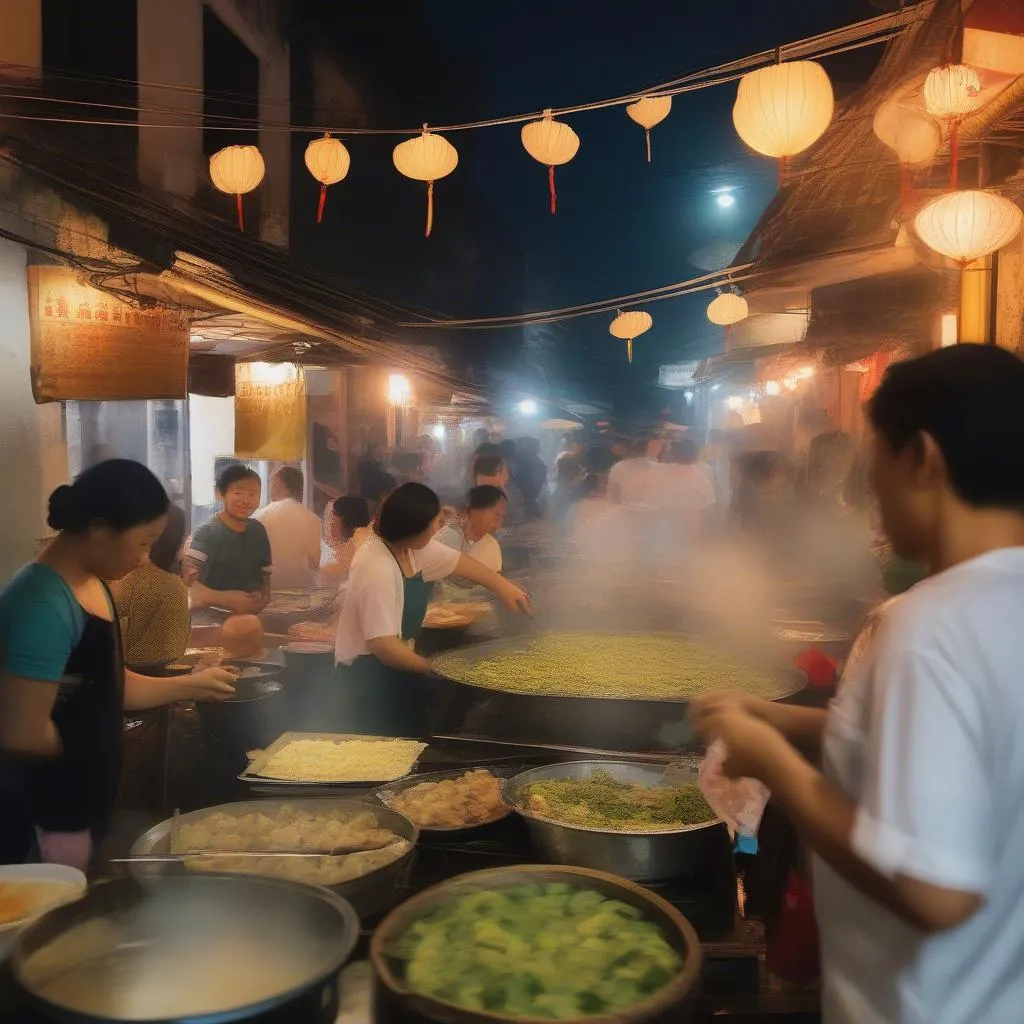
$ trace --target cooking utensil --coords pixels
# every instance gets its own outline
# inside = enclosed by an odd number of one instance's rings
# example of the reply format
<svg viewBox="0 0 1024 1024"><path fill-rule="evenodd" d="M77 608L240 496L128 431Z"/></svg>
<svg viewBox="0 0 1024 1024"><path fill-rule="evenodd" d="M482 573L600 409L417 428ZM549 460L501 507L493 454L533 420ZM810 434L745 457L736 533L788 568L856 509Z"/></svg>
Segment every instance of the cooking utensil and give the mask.
<svg viewBox="0 0 1024 1024"><path fill-rule="evenodd" d="M323 889L276 880L223 874L162 877L142 886L128 878L97 886L78 902L50 912L19 935L11 959L14 980L32 1002L33 1018L57 1022L172 1021L188 1020L190 1024L210 1024L235 1021L334 1023L338 1001L337 977L359 938L359 925L355 912L345 900Z"/></svg>
<svg viewBox="0 0 1024 1024"><path fill-rule="evenodd" d="M441 782L450 779L461 779L468 771L481 770L487 771L501 781L511 778L511 773L487 766L479 768L472 767L413 775L399 781L378 788L374 794L381 803L389 807L398 795L420 784ZM506 818L512 813L512 807L506 804L498 813L488 819L467 824L451 826L417 825L421 832L465 832L483 828Z"/></svg>
<svg viewBox="0 0 1024 1024"><path fill-rule="evenodd" d="M534 640L532 636L495 640L445 652L431 661L431 671L445 683L436 700L437 716L432 732L439 734L462 734L530 744L577 747L609 751L672 751L696 749L700 745L688 723L689 699L655 699L518 694L467 683L478 663L525 650ZM806 687L806 675L789 666L776 669L781 684L776 700L790 700ZM639 640L667 634L630 633ZM689 637L671 634L683 640Z"/></svg>
<svg viewBox="0 0 1024 1024"><path fill-rule="evenodd" d="M649 787L662 784L663 767L633 762L597 761L577 761L531 769L507 781L503 791L504 798L524 820L537 850L546 858L556 863L580 865L635 880L662 880L693 873L705 865L709 857L729 853L727 829L715 818L697 824L656 832L619 831L573 825L541 817L529 809L525 791L533 783L555 779L587 779L596 771L606 771L619 781ZM686 781L697 783L697 771L686 772Z"/></svg>
<svg viewBox="0 0 1024 1024"><path fill-rule="evenodd" d="M356 879L329 887L330 891L348 900L362 919L379 913L393 905L398 890L412 861L419 830L410 820L394 810L376 803L330 797L254 800L224 804L184 814L179 817L180 824L196 824L203 818L215 812L238 816L253 813L262 813L272 817L286 807L297 807L312 814L342 811L352 815L372 812L378 827L384 828L410 843L410 849L402 858ZM172 819L168 819L148 830L136 840L129 852L129 858L168 855L171 850ZM140 863L132 870L135 877L147 882L166 873L160 863ZM165 866L174 869L174 863Z"/></svg>
<svg viewBox="0 0 1024 1024"><path fill-rule="evenodd" d="M225 701L196 701L196 709L203 727L215 735L227 746L240 754L248 749L268 743L281 729L280 714L284 685L275 677L283 671L279 666L271 666L277 671L255 677L241 677L234 680L235 693Z"/></svg>
<svg viewBox="0 0 1024 1024"><path fill-rule="evenodd" d="M18 864L0 866L0 885L8 883L25 883L59 887L50 892L24 917L0 924L0 963L4 960L18 933L41 915L59 905L78 899L85 893L87 885L86 876L79 870L59 864Z"/></svg>
<svg viewBox="0 0 1024 1024"><path fill-rule="evenodd" d="M413 992L405 981L403 964L388 954L389 947L417 921L453 898L473 893L539 883L561 883L593 891L635 907L658 926L667 942L681 955L683 962L679 973L652 997L609 1015L585 1017L587 1024L639 1024L655 1020L684 1021L700 976L703 955L699 941L691 924L674 907L654 893L624 879L580 867L527 865L497 868L461 875L424 891L393 910L376 929L369 948L375 981L375 1001L377 1020L410 1019L423 1018L443 1024L487 1024L513 1021L509 1016L471 1010ZM541 1024L536 1018L518 1018L526 1024Z"/></svg>
<svg viewBox="0 0 1024 1024"><path fill-rule="evenodd" d="M340 845L327 850L313 851L299 851L267 850L259 851L207 850L160 854L151 854L109 859L109 863L130 864L157 863L183 863L194 859L215 858L279 858L320 860L326 857L339 857L352 853L373 851L383 849L388 843Z"/></svg>

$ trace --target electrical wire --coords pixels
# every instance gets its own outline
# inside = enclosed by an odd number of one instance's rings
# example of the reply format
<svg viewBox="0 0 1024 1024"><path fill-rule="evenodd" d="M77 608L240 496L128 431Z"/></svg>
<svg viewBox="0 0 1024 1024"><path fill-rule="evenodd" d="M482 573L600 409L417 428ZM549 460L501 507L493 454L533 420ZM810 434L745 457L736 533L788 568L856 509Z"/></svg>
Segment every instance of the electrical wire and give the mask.
<svg viewBox="0 0 1024 1024"><path fill-rule="evenodd" d="M901 34L913 23L918 4L890 14L882 15L751 55L747 57L653 85L643 90L582 104L550 108L553 116L571 115L626 105L647 96L675 96L736 81L751 70L787 59L823 58L886 42ZM297 125L280 121L265 121L253 126L251 118L240 118L237 125L218 123L231 117L222 114L211 124L201 110L168 108L162 105L134 106L71 100L55 100L66 105L79 105L112 109L130 110L139 114L169 112L198 119L203 127L219 131L279 132L322 134L325 126ZM114 126L168 130L198 127L194 124L98 118L63 118L5 112L4 116L18 120L106 127ZM480 120L431 126L432 132L447 133L525 123L543 117L545 110ZM338 136L417 135L423 128L371 128L340 126L329 130ZM40 97L26 93L0 94L0 98L15 98L31 101ZM0 69L38 70L19 65L0 64ZM156 83L153 88L163 88L162 84ZM920 0L921 4L928 4L931 0ZM134 85L149 87L145 82Z"/></svg>

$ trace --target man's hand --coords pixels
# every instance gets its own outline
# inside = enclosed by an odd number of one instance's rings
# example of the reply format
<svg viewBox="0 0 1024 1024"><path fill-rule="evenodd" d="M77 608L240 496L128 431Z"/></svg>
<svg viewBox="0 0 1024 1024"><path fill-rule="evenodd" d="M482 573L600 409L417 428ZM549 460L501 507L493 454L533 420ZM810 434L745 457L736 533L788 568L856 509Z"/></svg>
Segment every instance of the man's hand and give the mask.
<svg viewBox="0 0 1024 1024"><path fill-rule="evenodd" d="M721 738L728 751L728 757L723 765L723 773L730 778L748 777L765 781L781 751L790 746L780 732L738 702L723 700L709 706L696 707L697 701L691 712L691 721L696 732L708 741Z"/></svg>
<svg viewBox="0 0 1024 1024"><path fill-rule="evenodd" d="M258 614L264 610L270 602L270 595L264 591L253 591L246 595L250 604L250 612L253 614Z"/></svg>
<svg viewBox="0 0 1024 1024"><path fill-rule="evenodd" d="M533 618L533 607L528 593L509 581L505 580L504 584L496 594L509 611L522 613L528 617Z"/></svg>

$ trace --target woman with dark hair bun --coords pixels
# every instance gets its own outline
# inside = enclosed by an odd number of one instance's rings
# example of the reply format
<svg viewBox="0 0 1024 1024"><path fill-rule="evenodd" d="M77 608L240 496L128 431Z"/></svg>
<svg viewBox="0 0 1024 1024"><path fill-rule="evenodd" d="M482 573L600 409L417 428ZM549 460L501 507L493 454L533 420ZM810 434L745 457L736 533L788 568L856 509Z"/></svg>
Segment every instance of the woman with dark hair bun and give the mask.
<svg viewBox="0 0 1024 1024"><path fill-rule="evenodd" d="M433 583L453 574L493 591L511 611L530 612L528 595L494 571L436 539L441 517L441 503L430 487L412 481L397 488L383 500L377 516L376 533L357 553L352 563L347 590L338 623L336 641L339 707L338 720L324 725L345 732L400 736L422 736L427 695L420 679L429 672L429 662L414 651L411 644L422 625Z"/></svg>
<svg viewBox="0 0 1024 1024"><path fill-rule="evenodd" d="M20 861L29 855L34 837L44 860L84 868L90 862L92 847L108 823L119 785L124 711L157 707L185 699L223 699L233 693L233 673L217 668L174 679L156 679L124 669L119 625L108 583L136 570L165 531L170 503L159 481L145 466L126 460L108 460L85 471L70 485L59 486L50 497L48 523L58 533L33 562L20 569L0 594L0 861Z"/></svg>

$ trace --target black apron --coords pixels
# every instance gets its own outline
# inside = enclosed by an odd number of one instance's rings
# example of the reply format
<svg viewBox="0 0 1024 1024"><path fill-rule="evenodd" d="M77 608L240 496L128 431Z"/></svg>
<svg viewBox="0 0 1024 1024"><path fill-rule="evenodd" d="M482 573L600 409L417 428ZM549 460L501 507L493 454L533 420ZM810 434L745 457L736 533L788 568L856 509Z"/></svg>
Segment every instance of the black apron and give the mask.
<svg viewBox="0 0 1024 1024"><path fill-rule="evenodd" d="M91 831L95 842L100 839L108 826L117 795L122 759L124 672L118 624L87 613L81 638L69 657L52 716L64 749L59 757L23 767L23 777L27 809L35 826L47 831L66 832ZM104 587L113 608L109 590Z"/></svg>

